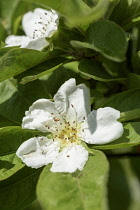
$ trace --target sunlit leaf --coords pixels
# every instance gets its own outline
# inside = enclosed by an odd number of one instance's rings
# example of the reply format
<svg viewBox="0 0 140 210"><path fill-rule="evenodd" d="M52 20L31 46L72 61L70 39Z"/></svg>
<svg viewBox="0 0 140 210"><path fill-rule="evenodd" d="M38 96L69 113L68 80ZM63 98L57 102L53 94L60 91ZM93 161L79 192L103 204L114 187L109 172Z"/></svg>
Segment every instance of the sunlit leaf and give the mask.
<svg viewBox="0 0 140 210"><path fill-rule="evenodd" d="M74 174L60 173L53 173L49 171L49 167L45 167L40 177L37 188L37 194L40 202L43 208L47 210L51 209L64 210L64 209L71 210L71 209L76 210L78 209L83 210L87 209L90 210L103 210L107 209L106 196L106 186L108 167L108 163L105 157L102 152L94 150L95 154L89 158L83 171Z"/></svg>

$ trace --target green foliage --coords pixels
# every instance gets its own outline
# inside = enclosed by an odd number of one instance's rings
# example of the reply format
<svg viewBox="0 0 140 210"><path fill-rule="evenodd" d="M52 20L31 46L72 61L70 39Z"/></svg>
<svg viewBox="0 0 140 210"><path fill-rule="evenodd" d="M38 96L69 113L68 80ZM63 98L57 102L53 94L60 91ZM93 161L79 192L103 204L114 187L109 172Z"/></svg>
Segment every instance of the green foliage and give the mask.
<svg viewBox="0 0 140 210"><path fill-rule="evenodd" d="M25 112L34 101L40 98L49 98L49 95L45 88L41 83L41 81L37 80L24 86L19 84L17 80L12 78L13 79L7 80L6 80L0 83L0 96L1 94L0 103L0 114L7 119L17 124L21 124L22 119L25 114Z"/></svg>
<svg viewBox="0 0 140 210"><path fill-rule="evenodd" d="M11 48L11 50L10 50L1 57L0 64L0 81L6 80L7 79L11 77L21 73L49 59L53 57L55 55L49 55L48 53L42 52L37 51L28 49L15 49ZM0 51L3 51L3 49L0 49ZM3 52L0 52L1 53L3 54ZM5 49L4 50L5 52Z"/></svg>
<svg viewBox="0 0 140 210"><path fill-rule="evenodd" d="M130 209L132 210L139 209L140 204L140 200L138 199L139 191L139 187L140 171L138 166L140 159L139 157L135 157L131 156L133 157L127 158L128 157L115 159L113 158L109 158L110 168L109 181L108 185L109 191L108 198L109 196L109 205L111 210L118 210ZM113 195L115 194L116 196Z"/></svg>
<svg viewBox="0 0 140 210"><path fill-rule="evenodd" d="M49 0L46 1L42 0L29 0L29 2L36 2L36 3L41 5L42 6L52 8L57 11L67 19L65 20L67 20L75 26L76 25L83 25L81 26L87 25L92 22L95 21L103 16L105 13L106 12L109 1L107 0L105 0L93 1L97 4L92 8L88 7L83 1L71 0L66 0L68 1L62 0L59 1L59 2L56 0L53 1Z"/></svg>
<svg viewBox="0 0 140 210"><path fill-rule="evenodd" d="M24 209L36 199L36 194L43 209L48 209L97 210L104 210L108 209L113 210L137 210L139 207L140 190L138 182L140 178L139 161L139 157L132 157L140 154L140 39L140 4L139 0L62 0L12 0L0 0L0 7L0 88L0 195L0 208L3 210L20 210ZM124 133L120 138L107 144L101 145L85 145L90 152L89 159L86 164L83 171L77 171L71 174L65 173L54 173L50 172L50 164L43 169L33 169L26 167L16 155L16 151L22 143L30 138L37 136L46 136L50 137L48 133L43 133L38 131L22 129L20 126L25 113L36 100L43 98L52 99L54 95L62 84L70 78L75 78L77 84L83 83L90 89L91 95L91 109L96 109L102 107L113 107L121 112L120 117L118 121L122 122L124 127ZM20 46L10 47L6 47L4 42L6 37L11 34L20 35L25 35L21 24L23 15L27 12L40 7L46 9L53 9L57 11L60 17L58 29L52 36L45 39L49 42L49 46L40 51L20 48ZM103 153L98 150L103 150L106 155L109 159L110 167L110 173L108 178L109 169L108 161ZM126 159L122 159L118 157L128 155L132 158Z"/></svg>
<svg viewBox="0 0 140 210"><path fill-rule="evenodd" d="M114 108L122 112L124 112L134 110L140 108L140 102L139 98L140 94L140 89L132 89L134 90L125 91L116 95L108 100L105 104L103 104L104 107L109 106Z"/></svg>
<svg viewBox="0 0 140 210"><path fill-rule="evenodd" d="M139 0L132 0L134 1L126 0L120 0L118 4L115 8L111 15L110 19L115 22L116 22L120 25L126 29L128 29L132 27L133 25L137 24L140 20L140 7Z"/></svg>
<svg viewBox="0 0 140 210"><path fill-rule="evenodd" d="M19 158L18 159L15 153L11 153L13 154L3 155L5 156L0 156L0 162L1 166L0 173L0 181L2 181L2 180L6 179L11 176L22 168L24 167L24 163L23 165L21 161Z"/></svg>
<svg viewBox="0 0 140 210"><path fill-rule="evenodd" d="M118 76L114 76L109 74L103 67L102 64L97 61L93 60L82 60L79 65L79 69L81 74L88 77L89 78L91 78L98 81L108 82L109 81L115 81L123 79L124 79L126 78L122 78Z"/></svg>
<svg viewBox="0 0 140 210"><path fill-rule="evenodd" d="M0 166L1 164L0 171L0 180L3 180L11 176L21 169L24 165L19 158L15 154L18 148L22 143L30 138L40 135L39 136L45 135L42 133L37 131L31 130L24 130L19 126L10 126L8 127L4 127L0 129L0 143L2 146L0 149Z"/></svg>
<svg viewBox="0 0 140 210"><path fill-rule="evenodd" d="M98 151L94 151L94 155L90 157L83 171L73 174L52 173L49 171L49 167L45 167L40 176L37 188L37 194L43 208L44 209L58 209L56 210L62 209L62 210L66 209L70 210L71 209L75 210L77 209L82 210L86 209L90 210L94 209L96 210L107 209L107 205L105 197L106 193L106 183L108 171L108 163L105 157L102 152ZM43 187L46 186L45 190L42 190Z"/></svg>
<svg viewBox="0 0 140 210"><path fill-rule="evenodd" d="M3 147L0 148L0 156L9 154L14 153L16 152L18 148L21 144L23 142L28 139L37 135L42 135L42 133L38 131L22 129L20 126L10 126L8 127L4 127L0 129L1 134L0 139L0 141L3 146Z"/></svg>
<svg viewBox="0 0 140 210"><path fill-rule="evenodd" d="M9 210L9 207L14 210L23 209L29 205L29 204L35 200L36 196L35 192L36 188L37 181L41 171L41 169L35 170L37 169L33 169L26 167L24 167L12 176L7 179L0 182L0 197L1 197L0 201L0 205L3 209L4 210Z"/></svg>

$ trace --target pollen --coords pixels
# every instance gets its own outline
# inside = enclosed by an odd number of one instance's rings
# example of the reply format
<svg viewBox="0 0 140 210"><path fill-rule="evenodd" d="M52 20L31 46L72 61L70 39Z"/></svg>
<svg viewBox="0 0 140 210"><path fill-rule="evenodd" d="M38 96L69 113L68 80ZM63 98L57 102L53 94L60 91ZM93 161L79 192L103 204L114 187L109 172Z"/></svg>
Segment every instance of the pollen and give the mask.
<svg viewBox="0 0 140 210"><path fill-rule="evenodd" d="M55 127L54 133L54 137L55 141L59 141L61 149L62 148L66 147L70 144L72 143L75 144L73 143L77 144L80 141L78 135L79 125L77 125L76 120L71 122L72 121L70 121L65 117L67 116L61 115L61 117L60 118L59 113L57 116L53 115L53 118L52 119L55 124L54 129Z"/></svg>

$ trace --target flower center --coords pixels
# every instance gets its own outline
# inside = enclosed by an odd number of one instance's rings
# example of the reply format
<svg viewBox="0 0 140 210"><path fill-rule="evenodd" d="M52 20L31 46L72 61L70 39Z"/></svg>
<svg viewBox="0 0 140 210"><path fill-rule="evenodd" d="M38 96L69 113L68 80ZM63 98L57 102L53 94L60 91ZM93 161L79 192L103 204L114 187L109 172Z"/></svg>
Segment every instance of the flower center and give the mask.
<svg viewBox="0 0 140 210"><path fill-rule="evenodd" d="M78 136L78 132L80 131L80 126L81 125L77 124L76 120L72 121L67 120L65 115L61 115L59 119L59 116L55 117L53 117L53 120L55 124L54 129L55 127L54 133L53 131L53 136L54 140L55 142L55 140L60 142L60 145L62 148L67 146L72 143L78 144L78 143L80 140Z"/></svg>
<svg viewBox="0 0 140 210"><path fill-rule="evenodd" d="M33 37L31 38L35 39L41 37L49 37L53 31L57 30L57 25L55 21L53 20L53 16L52 16L45 12L41 18L40 16L39 19L40 17L39 21L35 22L36 28L33 32ZM44 17L43 17L45 14L46 18Z"/></svg>

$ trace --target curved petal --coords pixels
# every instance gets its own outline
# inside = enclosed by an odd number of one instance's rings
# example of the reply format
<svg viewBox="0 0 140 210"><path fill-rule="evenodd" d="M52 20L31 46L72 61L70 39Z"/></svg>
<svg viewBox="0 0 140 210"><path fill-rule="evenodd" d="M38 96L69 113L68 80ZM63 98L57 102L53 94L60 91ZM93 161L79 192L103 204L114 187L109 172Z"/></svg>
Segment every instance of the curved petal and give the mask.
<svg viewBox="0 0 140 210"><path fill-rule="evenodd" d="M62 150L54 161L50 170L53 172L67 172L72 173L76 171L77 169L81 171L83 170L85 164L88 159L88 152L83 146L79 145L73 145L73 146L65 148Z"/></svg>
<svg viewBox="0 0 140 210"><path fill-rule="evenodd" d="M57 13L50 11L39 8L37 8L32 12L28 12L25 14L24 15L22 21L22 25L26 35L33 39L36 39L42 37L50 37L53 33L55 31L59 28L57 27L58 23L58 17Z"/></svg>
<svg viewBox="0 0 140 210"><path fill-rule="evenodd" d="M90 113L90 96L89 89L83 84L76 86L76 82L75 79L72 78L67 81L60 87L58 91L55 95L54 98L56 107L59 112L68 112L68 110L71 106L74 108L77 115L77 119L79 123L80 122Z"/></svg>
<svg viewBox="0 0 140 210"><path fill-rule="evenodd" d="M40 99L33 103L33 104L29 109L29 111L26 111L25 114L26 115L23 119L22 124L22 128L27 129L35 129L44 132L52 132L54 131L54 127L55 125L53 120L54 116L54 115L58 114L58 113L55 107L54 103L47 99Z"/></svg>
<svg viewBox="0 0 140 210"><path fill-rule="evenodd" d="M44 37L39 38L34 40L31 40L27 43L22 44L21 48L24 48L37 50L41 50L45 47L49 45L49 44Z"/></svg>
<svg viewBox="0 0 140 210"><path fill-rule="evenodd" d="M16 153L17 156L22 159L23 162L28 166L34 168L38 168L53 162L57 156L59 152L59 147L57 143L50 139L48 139L45 137L37 137L33 138L32 138L22 143L18 149Z"/></svg>
<svg viewBox="0 0 140 210"><path fill-rule="evenodd" d="M36 26L36 22L39 21L39 17L34 15L34 13L30 11L28 12L23 15L22 22L22 26L25 33L25 34L31 38L35 38L33 36Z"/></svg>
<svg viewBox="0 0 140 210"><path fill-rule="evenodd" d="M19 36L11 35L7 37L5 41L6 45L7 44L5 47L19 46L26 45L24 46L28 45L29 41L30 43L30 38L26 36Z"/></svg>
<svg viewBox="0 0 140 210"><path fill-rule="evenodd" d="M96 111L92 111L88 117L85 121L85 122L82 126L82 131L84 132L81 132L83 137L83 140L88 143L91 144L103 144L108 143L117 139L122 136L123 132L123 127L122 123L121 123L116 120L120 117L120 113L119 111L114 109L115 108L108 107L104 107L106 108L101 108Z"/></svg>

